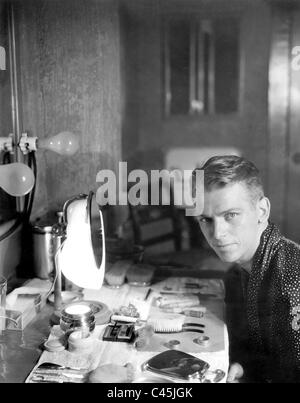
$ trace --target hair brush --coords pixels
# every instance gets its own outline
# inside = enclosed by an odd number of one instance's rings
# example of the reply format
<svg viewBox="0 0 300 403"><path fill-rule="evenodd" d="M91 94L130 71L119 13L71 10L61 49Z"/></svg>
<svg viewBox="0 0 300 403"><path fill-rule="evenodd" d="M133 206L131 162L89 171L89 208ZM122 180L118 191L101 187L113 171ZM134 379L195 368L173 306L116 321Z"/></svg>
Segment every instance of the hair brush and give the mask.
<svg viewBox="0 0 300 403"><path fill-rule="evenodd" d="M203 329L205 325L198 323L184 323L184 316L179 314L170 314L162 317L159 316L155 317L150 317L147 323L154 328L155 333L175 333L187 331L202 333L204 333Z"/></svg>

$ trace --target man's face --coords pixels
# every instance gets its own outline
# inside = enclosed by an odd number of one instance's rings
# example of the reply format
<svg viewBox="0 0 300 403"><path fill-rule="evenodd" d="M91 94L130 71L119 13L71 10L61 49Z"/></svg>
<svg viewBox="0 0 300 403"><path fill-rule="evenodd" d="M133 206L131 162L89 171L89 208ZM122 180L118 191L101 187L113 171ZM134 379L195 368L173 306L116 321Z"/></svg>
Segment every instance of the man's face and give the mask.
<svg viewBox="0 0 300 403"><path fill-rule="evenodd" d="M250 262L259 244L261 232L261 227L259 223L259 211L258 202L254 203L251 199L249 191L243 183L234 183L221 188L216 188L209 190L205 190L204 199L204 209L202 215L198 218L201 229L207 241L221 259L226 262L243 264Z"/></svg>

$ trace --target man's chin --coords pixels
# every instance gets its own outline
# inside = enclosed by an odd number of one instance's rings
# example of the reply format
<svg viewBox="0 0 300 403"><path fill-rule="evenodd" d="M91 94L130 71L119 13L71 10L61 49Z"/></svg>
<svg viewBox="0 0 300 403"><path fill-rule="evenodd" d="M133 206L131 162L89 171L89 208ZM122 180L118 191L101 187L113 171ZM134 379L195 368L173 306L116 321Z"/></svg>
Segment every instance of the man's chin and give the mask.
<svg viewBox="0 0 300 403"><path fill-rule="evenodd" d="M216 251L217 254L222 261L226 263L234 263L238 261L239 259L239 258L236 254L232 253L226 253L218 251Z"/></svg>

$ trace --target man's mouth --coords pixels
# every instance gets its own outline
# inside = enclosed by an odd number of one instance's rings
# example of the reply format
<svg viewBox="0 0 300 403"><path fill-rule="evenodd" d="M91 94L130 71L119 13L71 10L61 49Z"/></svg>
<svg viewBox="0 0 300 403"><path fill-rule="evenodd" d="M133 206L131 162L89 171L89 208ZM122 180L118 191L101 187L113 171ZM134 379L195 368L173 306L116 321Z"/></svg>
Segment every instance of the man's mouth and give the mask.
<svg viewBox="0 0 300 403"><path fill-rule="evenodd" d="M229 243L227 244L214 244L214 247L221 249L224 249L234 245L234 243Z"/></svg>

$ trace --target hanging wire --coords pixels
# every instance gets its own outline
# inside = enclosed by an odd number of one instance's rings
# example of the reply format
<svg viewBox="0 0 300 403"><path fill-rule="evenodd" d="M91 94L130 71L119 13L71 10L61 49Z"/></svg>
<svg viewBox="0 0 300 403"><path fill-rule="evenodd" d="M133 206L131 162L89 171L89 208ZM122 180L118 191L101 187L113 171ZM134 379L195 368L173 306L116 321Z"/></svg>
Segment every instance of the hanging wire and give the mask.
<svg viewBox="0 0 300 403"><path fill-rule="evenodd" d="M11 161L11 156L10 152L7 151L3 153L3 165L5 164L9 164Z"/></svg>
<svg viewBox="0 0 300 403"><path fill-rule="evenodd" d="M33 189L26 195L25 199L25 203L23 213L24 217L24 221L28 223L30 218L31 213L35 194L37 175L37 165L35 153L34 151L33 151L29 153L28 158L28 165L33 171L35 180L34 183Z"/></svg>
<svg viewBox="0 0 300 403"><path fill-rule="evenodd" d="M19 226L22 222L22 217L19 215L13 225L13 226L8 229L5 233L0 236L0 242L11 235Z"/></svg>
<svg viewBox="0 0 300 403"><path fill-rule="evenodd" d="M28 159L28 165L33 171L35 179L33 189L25 197L24 207L22 212L17 213L17 218L13 225L6 232L0 236L0 242L5 239L9 237L18 228L20 224L25 223L29 223L29 221L32 209L34 198L36 186L37 172L37 165L36 161L35 152L30 152ZM6 151L3 156L3 164L8 164L11 160L10 153Z"/></svg>
<svg viewBox="0 0 300 403"><path fill-rule="evenodd" d="M22 221L22 219L20 215L18 215L16 220L12 226L4 233L0 236L0 242L2 241L14 233L14 232L19 226ZM3 155L2 160L3 164L7 164L11 163L11 155L9 151L3 153Z"/></svg>

